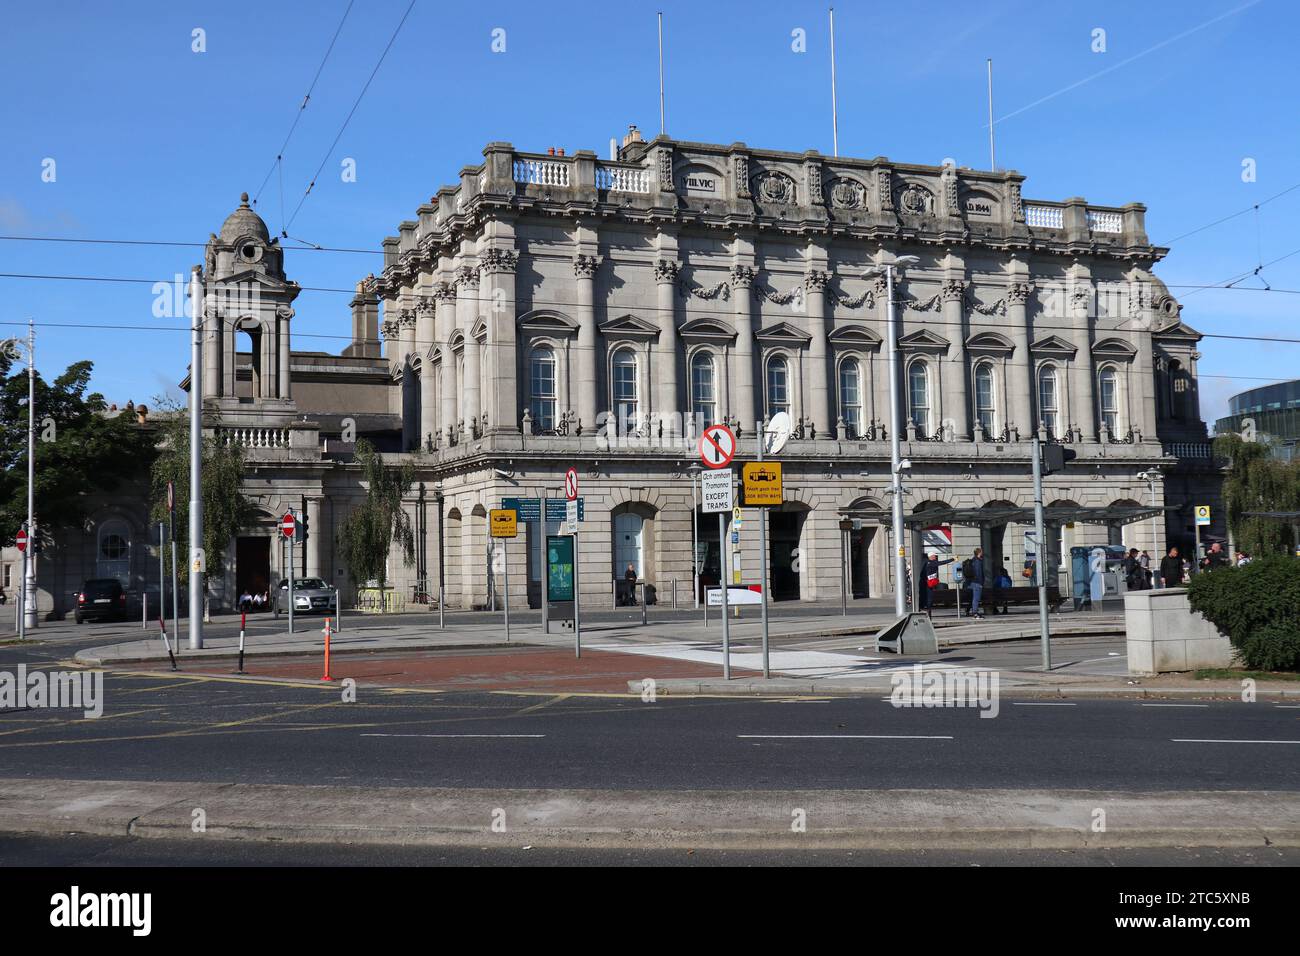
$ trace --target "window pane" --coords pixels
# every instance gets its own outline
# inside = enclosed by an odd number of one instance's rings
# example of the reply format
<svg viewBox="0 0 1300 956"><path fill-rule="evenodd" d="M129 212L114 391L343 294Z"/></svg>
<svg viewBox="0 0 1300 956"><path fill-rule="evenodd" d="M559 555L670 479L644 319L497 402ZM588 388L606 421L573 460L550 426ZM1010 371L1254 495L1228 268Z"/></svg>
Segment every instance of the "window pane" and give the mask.
<svg viewBox="0 0 1300 956"><path fill-rule="evenodd" d="M921 362L915 362L910 366L908 375L909 389L909 412L911 420L919 431L928 435L929 428L928 419L929 404L928 399L928 376L925 364Z"/></svg>
<svg viewBox="0 0 1300 956"><path fill-rule="evenodd" d="M702 426L714 423L716 411L714 380L714 368L712 356L707 353L699 353L692 359L691 378L692 412L696 415Z"/></svg>
<svg viewBox="0 0 1300 956"><path fill-rule="evenodd" d="M549 349L538 349L533 352L530 368L530 409L536 428L540 431L551 431L555 429L556 395L555 366L554 353Z"/></svg>
<svg viewBox="0 0 1300 956"><path fill-rule="evenodd" d="M636 428L637 408L637 368L635 355L629 350L624 349L615 353L613 364L613 400L616 414L620 422L629 430Z"/></svg>
<svg viewBox="0 0 1300 956"><path fill-rule="evenodd" d="M1040 370L1039 377L1039 392L1040 420L1050 436L1056 437L1058 425L1057 384L1055 368L1047 367Z"/></svg>
<svg viewBox="0 0 1300 956"><path fill-rule="evenodd" d="M768 416L789 411L788 376L788 364L785 359L777 357L768 364L767 384Z"/></svg>
<svg viewBox="0 0 1300 956"><path fill-rule="evenodd" d="M992 367L984 363L977 368L975 377L977 421L985 432L992 432L994 428L994 380Z"/></svg>
<svg viewBox="0 0 1300 956"><path fill-rule="evenodd" d="M848 359L842 363L840 371L840 396L841 400L840 417L844 420L847 438L857 438L861 433L861 389L860 366L856 359Z"/></svg>
<svg viewBox="0 0 1300 956"><path fill-rule="evenodd" d="M1114 433L1118 427L1118 390L1117 375L1113 369L1107 369L1102 371L1100 378L1100 403L1103 422L1109 432Z"/></svg>

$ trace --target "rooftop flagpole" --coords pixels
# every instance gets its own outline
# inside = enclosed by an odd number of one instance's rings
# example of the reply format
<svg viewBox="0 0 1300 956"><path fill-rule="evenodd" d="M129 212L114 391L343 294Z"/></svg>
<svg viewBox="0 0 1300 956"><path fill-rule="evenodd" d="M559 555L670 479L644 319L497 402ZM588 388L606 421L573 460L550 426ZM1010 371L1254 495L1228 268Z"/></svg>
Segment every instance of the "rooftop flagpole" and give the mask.
<svg viewBox="0 0 1300 956"><path fill-rule="evenodd" d="M831 86L832 102L833 150L833 156L838 156L838 128L836 82L835 42L834 23L834 15L833 6L829 10L830 38Z"/></svg>
<svg viewBox="0 0 1300 956"><path fill-rule="evenodd" d="M660 105L661 135L666 133L663 57L663 15L660 11L657 15L658 23L659 74L659 97Z"/></svg>
<svg viewBox="0 0 1300 956"><path fill-rule="evenodd" d="M992 58L987 58L988 94L988 116L990 160L990 171L996 171L994 139L993 94L993 77Z"/></svg>

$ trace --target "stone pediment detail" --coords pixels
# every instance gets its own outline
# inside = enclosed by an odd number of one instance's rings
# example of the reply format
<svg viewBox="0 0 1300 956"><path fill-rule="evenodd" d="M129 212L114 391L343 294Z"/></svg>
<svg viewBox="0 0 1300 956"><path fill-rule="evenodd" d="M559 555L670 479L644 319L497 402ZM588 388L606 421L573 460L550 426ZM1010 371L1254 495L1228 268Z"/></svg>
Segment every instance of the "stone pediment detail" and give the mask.
<svg viewBox="0 0 1300 956"><path fill-rule="evenodd" d="M946 350L950 344L948 339L929 329L923 328L900 337L898 345L901 349L920 350Z"/></svg>
<svg viewBox="0 0 1300 956"><path fill-rule="evenodd" d="M530 311L519 318L517 322L520 329L533 333L576 334L578 327L578 323L563 313L553 310L544 309Z"/></svg>
<svg viewBox="0 0 1300 956"><path fill-rule="evenodd" d="M1093 355L1127 359L1132 359L1136 354L1137 350L1129 343L1119 338L1112 337L1097 342L1092 349Z"/></svg>
<svg viewBox="0 0 1300 956"><path fill-rule="evenodd" d="M646 336L657 335L659 331L658 326L646 320L631 314L626 314L607 320L598 326L599 330L606 335L623 335Z"/></svg>
<svg viewBox="0 0 1300 956"><path fill-rule="evenodd" d="M781 321L758 331L755 336L760 340L767 342L782 342L792 344L806 345L811 342L811 335L806 332L787 322Z"/></svg>
<svg viewBox="0 0 1300 956"><path fill-rule="evenodd" d="M1009 354L1014 351L1014 343L1005 336L992 332L981 332L972 335L967 339L966 344L968 350L977 351L985 353Z"/></svg>
<svg viewBox="0 0 1300 956"><path fill-rule="evenodd" d="M1171 338L1198 341L1203 337L1201 333L1179 319L1162 327L1156 329L1152 334L1164 338Z"/></svg>
<svg viewBox="0 0 1300 956"><path fill-rule="evenodd" d="M685 323L679 328L679 334L685 338L724 340L731 340L735 338L736 332L729 322L717 318L698 318Z"/></svg>
<svg viewBox="0 0 1300 956"><path fill-rule="evenodd" d="M842 346L851 346L875 349L881 347L882 337L866 325L854 323L837 326L830 334L828 339L834 344Z"/></svg>
<svg viewBox="0 0 1300 956"><path fill-rule="evenodd" d="M1031 344L1031 351L1035 353L1049 354L1068 357L1073 357L1077 351L1076 346L1057 335L1049 335Z"/></svg>

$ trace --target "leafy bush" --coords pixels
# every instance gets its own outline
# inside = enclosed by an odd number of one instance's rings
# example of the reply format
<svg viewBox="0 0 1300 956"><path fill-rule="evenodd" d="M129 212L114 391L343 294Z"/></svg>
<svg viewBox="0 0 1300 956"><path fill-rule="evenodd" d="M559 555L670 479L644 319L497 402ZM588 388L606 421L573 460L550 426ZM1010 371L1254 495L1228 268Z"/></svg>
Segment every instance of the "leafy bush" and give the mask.
<svg viewBox="0 0 1300 956"><path fill-rule="evenodd" d="M1227 635L1247 668L1261 670L1300 670L1300 561L1289 557L1272 556L1257 559L1242 567L1230 567L1194 576L1189 586L1189 605Z"/></svg>

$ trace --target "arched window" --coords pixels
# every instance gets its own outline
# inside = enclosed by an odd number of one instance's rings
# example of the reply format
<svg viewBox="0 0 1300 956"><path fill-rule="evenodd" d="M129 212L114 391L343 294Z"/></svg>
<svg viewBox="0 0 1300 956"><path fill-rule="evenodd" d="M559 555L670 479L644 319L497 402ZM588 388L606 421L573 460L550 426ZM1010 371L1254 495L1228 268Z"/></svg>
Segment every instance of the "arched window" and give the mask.
<svg viewBox="0 0 1300 956"><path fill-rule="evenodd" d="M783 356L777 355L770 360L767 367L766 384L766 410L768 419L781 412L790 413L789 366L788 360Z"/></svg>
<svg viewBox="0 0 1300 956"><path fill-rule="evenodd" d="M1045 365L1038 371L1039 419L1049 438L1057 437L1059 425L1059 402L1057 376L1055 366Z"/></svg>
<svg viewBox="0 0 1300 956"><path fill-rule="evenodd" d="M860 362L855 358L847 358L841 363L839 377L840 410L839 417L844 421L847 439L857 439L862 433L862 387Z"/></svg>
<svg viewBox="0 0 1300 956"><path fill-rule="evenodd" d="M622 432L631 433L636 431L638 426L637 363L635 354L631 348L619 348L613 355L611 380L612 392L612 406Z"/></svg>
<svg viewBox="0 0 1300 956"><path fill-rule="evenodd" d="M1118 410L1119 406L1118 385L1118 376L1116 370L1112 367L1107 367L1102 369L1099 375L1099 387L1098 391L1100 408L1102 422L1111 435L1115 435L1119 427Z"/></svg>
<svg viewBox="0 0 1300 956"><path fill-rule="evenodd" d="M921 434L928 437L930 433L930 394L928 376L928 367L924 361L917 360L910 365L908 371L908 414L910 420Z"/></svg>
<svg viewBox="0 0 1300 956"><path fill-rule="evenodd" d="M715 367L712 354L706 351L699 351L691 359L691 409L702 429L716 421Z"/></svg>
<svg viewBox="0 0 1300 956"><path fill-rule="evenodd" d="M995 429L995 397L994 374L992 365L986 361L976 366L974 379L975 387L975 412L977 421L986 434L993 433Z"/></svg>
<svg viewBox="0 0 1300 956"><path fill-rule="evenodd" d="M554 431L556 424L556 362L553 350L548 347L538 347L532 351L530 365L530 410L536 431L546 433Z"/></svg>

